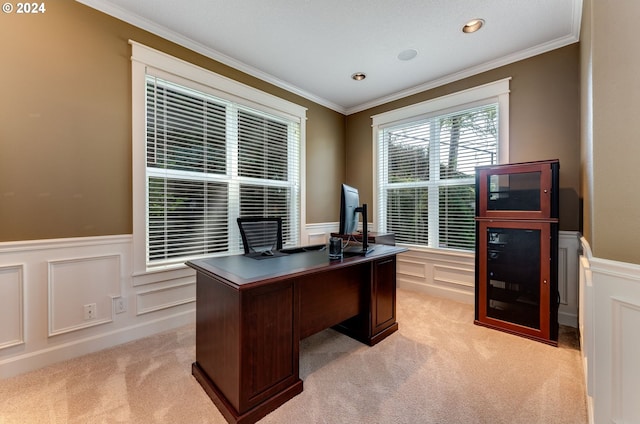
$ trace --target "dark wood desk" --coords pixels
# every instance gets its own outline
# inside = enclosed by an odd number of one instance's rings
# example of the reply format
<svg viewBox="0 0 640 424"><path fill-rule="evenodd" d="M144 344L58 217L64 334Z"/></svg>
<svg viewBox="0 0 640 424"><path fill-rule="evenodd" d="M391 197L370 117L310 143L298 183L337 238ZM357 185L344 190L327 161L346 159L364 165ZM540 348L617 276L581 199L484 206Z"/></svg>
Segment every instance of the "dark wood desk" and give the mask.
<svg viewBox="0 0 640 424"><path fill-rule="evenodd" d="M211 258L187 262L197 273L196 334L196 361L192 367L193 375L229 422L243 424L255 422L302 391L303 384L299 377L299 340L331 327L367 344L374 345L397 330L396 313L396 255L407 249L376 244L375 250L366 256L349 257L339 261L330 261L326 249L263 259L250 258L242 255Z"/></svg>

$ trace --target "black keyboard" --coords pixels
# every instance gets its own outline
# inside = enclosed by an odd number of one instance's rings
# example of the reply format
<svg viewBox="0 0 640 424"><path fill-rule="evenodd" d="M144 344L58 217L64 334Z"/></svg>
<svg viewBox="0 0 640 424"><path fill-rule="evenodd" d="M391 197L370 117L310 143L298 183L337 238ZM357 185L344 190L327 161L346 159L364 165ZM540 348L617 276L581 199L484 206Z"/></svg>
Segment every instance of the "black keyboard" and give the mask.
<svg viewBox="0 0 640 424"><path fill-rule="evenodd" d="M297 247L285 248L279 250L279 252L288 254L299 253L309 251L322 250L326 248L326 244L316 244L318 245L313 245Z"/></svg>

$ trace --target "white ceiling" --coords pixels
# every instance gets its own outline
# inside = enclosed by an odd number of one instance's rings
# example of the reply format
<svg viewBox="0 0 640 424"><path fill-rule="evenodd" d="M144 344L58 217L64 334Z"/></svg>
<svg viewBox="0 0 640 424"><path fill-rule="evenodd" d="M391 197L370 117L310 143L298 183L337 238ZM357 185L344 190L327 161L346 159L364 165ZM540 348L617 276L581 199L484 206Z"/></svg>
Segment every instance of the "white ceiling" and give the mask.
<svg viewBox="0 0 640 424"><path fill-rule="evenodd" d="M583 0L186 0L76 0L99 10L342 113L349 114L380 104L567 45L578 41ZM466 21L480 17L487 22L479 32L466 35L460 30ZM415 49L418 53L414 60L399 61L398 54L408 49ZM368 77L362 81L351 80L351 74L363 71Z"/></svg>

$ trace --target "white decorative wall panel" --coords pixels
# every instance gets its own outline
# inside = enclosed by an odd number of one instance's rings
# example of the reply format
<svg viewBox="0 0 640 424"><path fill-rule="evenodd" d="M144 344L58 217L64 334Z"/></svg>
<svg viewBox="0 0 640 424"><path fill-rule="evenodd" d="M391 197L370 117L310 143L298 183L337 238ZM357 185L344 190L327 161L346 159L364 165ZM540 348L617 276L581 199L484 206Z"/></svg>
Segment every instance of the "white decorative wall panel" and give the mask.
<svg viewBox="0 0 640 424"><path fill-rule="evenodd" d="M157 295L147 295L146 300L155 300L144 306L166 305L164 309L153 314L137 315L135 309L138 290L148 291L195 280L195 271L186 267L134 276L132 269L132 237L128 235L107 236L11 242L0 243L0 379L6 378L79 356L191 323L195 321L195 304L167 307L177 296L161 301ZM127 311L114 315L113 299L119 296L129 301ZM98 310L95 319L85 320L83 306L95 302ZM183 295L178 299L193 298L193 294ZM137 277L142 287L136 287L133 283Z"/></svg>
<svg viewBox="0 0 640 424"><path fill-rule="evenodd" d="M0 349L9 347L19 345L24 343L24 296L23 265L17 265L13 266L0 266Z"/></svg>
<svg viewBox="0 0 640 424"><path fill-rule="evenodd" d="M579 269L579 302L578 326L580 337L580 344L583 363L584 378L586 386L587 410L590 424L594 424L594 406L593 402L594 386L594 378L595 372L594 368L595 360L593 357L595 350L593 316L594 312L593 295L593 284L592 273L590 267L590 260L592 256L589 244L584 237L580 237L580 244Z"/></svg>
<svg viewBox="0 0 640 424"><path fill-rule="evenodd" d="M141 292L137 293L136 304L137 315L141 315L174 307L180 305L195 302L196 298L196 286L195 282L184 282L186 283L177 284Z"/></svg>
<svg viewBox="0 0 640 424"><path fill-rule="evenodd" d="M420 282L426 278L425 265L424 261L423 261L418 258L414 258L410 253L406 253L401 255L398 259L397 272L404 280L409 281Z"/></svg>
<svg viewBox="0 0 640 424"><path fill-rule="evenodd" d="M398 286L409 289L427 293L436 296L440 296L466 303L474 303L475 293L475 254L466 252L438 250L432 249L411 249L410 251L399 256L397 275ZM561 300L559 311L559 324L578 327L578 254L579 244L578 233L561 231L559 235L558 274L558 283Z"/></svg>
<svg viewBox="0 0 640 424"><path fill-rule="evenodd" d="M426 293L431 295L444 297L465 303L474 303L475 272L474 255L470 253L424 249L413 249L398 256L397 277L397 283L399 287Z"/></svg>
<svg viewBox="0 0 640 424"><path fill-rule="evenodd" d="M582 239L583 252L580 264L582 292L580 302L584 309L580 314L580 324L583 329L584 342L581 347L585 364L585 379L587 383L588 409L591 423L640 423L640 406L638 395L640 391L640 340L637 333L640 326L640 265L618 262L594 257L586 240Z"/></svg>
<svg viewBox="0 0 640 424"><path fill-rule="evenodd" d="M39 368L57 362L195 322L195 272L191 268L183 267L133 274L132 236L128 235L11 242L0 243L0 291L0 379ZM474 254L444 253L427 249L427 251L410 251L398 257L398 285L420 291L473 303ZM305 244L325 243L331 232L337 231L337 223L307 224L300 241ZM130 307L125 313L113 315L113 298L118 296L131 300ZM97 303L97 318L89 321L83 319L83 304ZM572 260L570 250L566 250L568 261Z"/></svg>
<svg viewBox="0 0 640 424"><path fill-rule="evenodd" d="M121 255L100 256L49 261L49 336L57 335L113 321L112 297L121 296ZM89 304L96 304L96 317L92 319L84 319L84 306Z"/></svg>
<svg viewBox="0 0 640 424"><path fill-rule="evenodd" d="M319 223L315 224L308 224L301 234L301 245L307 245L324 244L328 243L328 241L332 232L336 232L339 230L338 223Z"/></svg>
<svg viewBox="0 0 640 424"><path fill-rule="evenodd" d="M613 323L612 356L612 392L614 422L625 423L640 423L640 372L640 338L638 334L640 327L640 305L613 298Z"/></svg>
<svg viewBox="0 0 640 424"><path fill-rule="evenodd" d="M568 305L568 296L567 273L567 248L558 248L558 291L559 301L560 305Z"/></svg>
<svg viewBox="0 0 640 424"><path fill-rule="evenodd" d="M433 277L434 281L443 284L458 288L465 287L471 290L474 290L475 273L474 269L459 267L440 265L435 265L433 268Z"/></svg>
<svg viewBox="0 0 640 424"><path fill-rule="evenodd" d="M558 312L558 320L560 324L577 328L578 326L578 286L579 253L580 245L579 238L580 234L575 232L570 232L560 231L558 245L558 289L560 301Z"/></svg>
<svg viewBox="0 0 640 424"><path fill-rule="evenodd" d="M303 242L303 245L309 245L324 244L328 243L328 237L327 233L321 232L317 232L319 233L308 233L307 239L306 242Z"/></svg>
<svg viewBox="0 0 640 424"><path fill-rule="evenodd" d="M594 333L593 318L594 309L593 302L593 288L592 273L590 267L589 257L585 256L580 256L580 290L579 313L579 322L580 344L582 351L584 372L585 372L585 380L587 388L587 394L589 397L593 395L593 375L594 377L593 363L590 359L595 350L593 334Z"/></svg>
<svg viewBox="0 0 640 424"><path fill-rule="evenodd" d="M133 285L134 287L169 283L176 280L187 278L195 281L195 277L196 273L194 269L186 267L181 267L181 268L161 270L143 273L138 275L133 275Z"/></svg>

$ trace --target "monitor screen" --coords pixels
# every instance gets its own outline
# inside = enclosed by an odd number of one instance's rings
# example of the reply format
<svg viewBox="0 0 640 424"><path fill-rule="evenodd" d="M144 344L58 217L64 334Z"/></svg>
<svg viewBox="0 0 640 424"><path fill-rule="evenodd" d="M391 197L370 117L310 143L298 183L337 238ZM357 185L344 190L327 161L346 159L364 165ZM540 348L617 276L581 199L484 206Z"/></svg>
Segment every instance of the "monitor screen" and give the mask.
<svg viewBox="0 0 640 424"><path fill-rule="evenodd" d="M358 226L359 216L357 210L359 207L359 195L357 189L346 184L342 184L341 194L340 223L339 234L350 234L356 232Z"/></svg>

